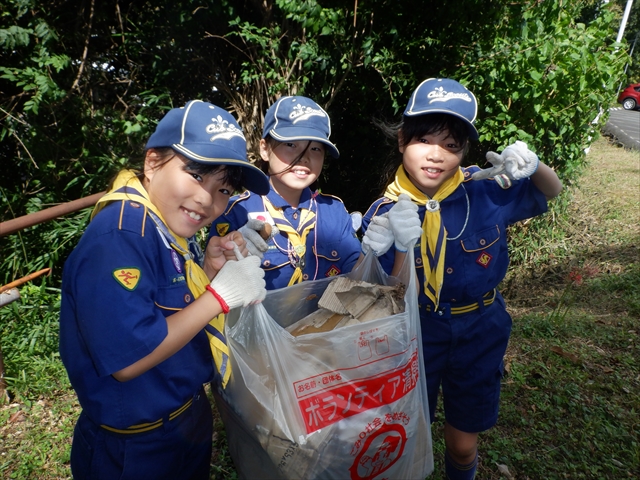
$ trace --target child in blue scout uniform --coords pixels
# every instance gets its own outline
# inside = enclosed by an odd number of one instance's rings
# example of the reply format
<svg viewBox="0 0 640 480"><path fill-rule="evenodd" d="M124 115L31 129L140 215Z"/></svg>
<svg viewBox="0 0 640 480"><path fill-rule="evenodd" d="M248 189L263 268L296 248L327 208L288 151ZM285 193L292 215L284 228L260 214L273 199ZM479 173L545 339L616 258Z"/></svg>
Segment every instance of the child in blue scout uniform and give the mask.
<svg viewBox="0 0 640 480"><path fill-rule="evenodd" d="M245 237L250 252L261 257L268 290L285 287L303 281L349 272L358 260L361 247L354 230L351 218L340 199L311 189L321 173L326 153L335 158L339 157L338 150L329 138L331 132L330 119L326 112L311 99L301 96L284 96L273 104L266 113L258 164L270 179L270 192L262 196L247 192L232 198L226 211L213 222L209 239L238 228ZM272 237L265 242L256 232L267 222L275 226Z"/></svg>
<svg viewBox="0 0 640 480"><path fill-rule="evenodd" d="M506 230L510 224L544 213L547 208L547 200L558 195L562 187L557 175L520 141L507 147L500 155L490 151L486 157L494 166L484 171L477 167L461 168L460 164L468 148L469 140L478 140L478 134L473 124L477 109L476 98L464 87L452 79L427 79L413 93L400 124L386 129L387 133L398 141L401 160L382 198L373 203L364 218L363 251L374 250L388 274L399 267L407 249L415 240L415 268L420 284L419 299L424 358L431 416L433 421L439 388L442 388L445 417L445 465L448 478L452 480L474 479L477 466L477 433L491 428L497 420L503 358L510 334L511 322L502 297L496 288L505 275L509 264Z"/></svg>
<svg viewBox="0 0 640 480"><path fill-rule="evenodd" d="M121 171L109 192L99 201L88 228L64 266L60 323L60 354L83 409L73 435L71 466L74 479L208 479L211 459L212 421L210 406L202 387L214 377L214 364L225 379L226 355L220 313L261 300L267 295L258 257L241 258L234 253L247 254L245 242L237 231L210 243L201 267L202 253L192 237L225 209L232 193L243 185L259 193L268 192L268 178L247 161L245 137L233 117L222 108L200 101L191 101L182 108L174 108L166 114L147 143L143 172Z"/></svg>

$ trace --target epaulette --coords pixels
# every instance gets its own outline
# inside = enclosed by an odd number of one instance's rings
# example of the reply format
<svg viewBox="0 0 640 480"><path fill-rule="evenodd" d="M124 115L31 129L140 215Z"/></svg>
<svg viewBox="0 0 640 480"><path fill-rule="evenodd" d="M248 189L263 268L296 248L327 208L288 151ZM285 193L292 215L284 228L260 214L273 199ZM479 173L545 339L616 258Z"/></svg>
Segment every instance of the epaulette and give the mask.
<svg viewBox="0 0 640 480"><path fill-rule="evenodd" d="M234 197L233 196L230 202L229 202L227 210L222 214L224 215L228 215L229 213L234 207L238 202L243 201L247 199L251 196L251 192L249 190L245 190L245 191L238 195Z"/></svg>
<svg viewBox="0 0 640 480"><path fill-rule="evenodd" d="M315 197L320 196L333 198L341 203L345 203L340 198L334 195L330 194L322 193L321 191L317 191L312 194Z"/></svg>
<svg viewBox="0 0 640 480"><path fill-rule="evenodd" d="M365 215L365 216L369 216L370 211L371 213L370 217L377 216L377 213L380 208L384 205L395 203L390 199L386 197L381 197L372 204L367 211Z"/></svg>
<svg viewBox="0 0 640 480"><path fill-rule="evenodd" d="M118 226L118 230L124 230L139 234L140 236L144 236L144 233L147 222L151 221L147 214L147 208L143 205L132 200L122 200L113 202L113 205L109 205L105 210L110 206L113 210L111 214L117 218Z"/></svg>
<svg viewBox="0 0 640 480"><path fill-rule="evenodd" d="M481 170L481 168L480 167L476 165L472 165L472 166L462 168L464 179L463 181L466 182L470 181L473 174Z"/></svg>

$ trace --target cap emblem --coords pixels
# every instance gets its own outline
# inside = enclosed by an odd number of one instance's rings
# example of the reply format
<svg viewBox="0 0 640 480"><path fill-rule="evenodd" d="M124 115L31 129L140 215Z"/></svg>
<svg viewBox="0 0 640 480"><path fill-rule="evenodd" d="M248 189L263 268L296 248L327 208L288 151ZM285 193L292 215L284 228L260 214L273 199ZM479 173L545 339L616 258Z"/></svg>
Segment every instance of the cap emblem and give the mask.
<svg viewBox="0 0 640 480"><path fill-rule="evenodd" d="M445 91L443 87L436 87L433 91L429 92L427 96L430 100L429 104L430 103L439 102L446 102L450 100L459 99L468 102L472 102L470 95L466 93L457 93L449 92Z"/></svg>
<svg viewBox="0 0 640 480"><path fill-rule="evenodd" d="M227 140L237 136L244 140L245 138L242 131L228 121L222 118L219 114L217 117L211 119L213 123L207 125L206 130L207 134L212 134L210 141L214 141L219 138Z"/></svg>
<svg viewBox="0 0 640 480"><path fill-rule="evenodd" d="M315 109L309 106L304 106L299 104L292 108L292 111L288 117L293 121L294 124L301 120L305 120L313 116L325 117L326 115L324 111L319 109Z"/></svg>

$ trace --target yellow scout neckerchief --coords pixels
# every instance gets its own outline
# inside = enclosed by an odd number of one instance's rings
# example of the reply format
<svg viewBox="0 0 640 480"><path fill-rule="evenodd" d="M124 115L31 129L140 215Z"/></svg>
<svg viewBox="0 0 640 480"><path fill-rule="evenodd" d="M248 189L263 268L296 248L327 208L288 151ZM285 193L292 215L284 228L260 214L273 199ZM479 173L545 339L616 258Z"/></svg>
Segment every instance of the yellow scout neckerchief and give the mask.
<svg viewBox="0 0 640 480"><path fill-rule="evenodd" d="M134 201L143 205L146 211L173 249L185 259L185 274L188 288L196 299L203 293L210 282L204 271L193 259L194 257L189 250L187 240L170 231L157 208L151 202L145 189L133 171L129 170L122 170L118 175L110 191L98 200L91 216L92 219L104 206L113 201ZM229 363L229 349L223 334L225 314L221 314L211 320L205 328L210 344L215 364L222 377L222 386L226 386L231 373L231 367Z"/></svg>
<svg viewBox="0 0 640 480"><path fill-rule="evenodd" d="M303 278L304 258L306 251L306 240L309 233L315 226L315 213L311 210L302 208L300 215L300 222L296 230L285 217L281 209L274 207L266 196L263 196L263 202L267 210L273 219L276 225L281 232L286 232L289 241L293 247L293 252L288 252L290 261L295 268L294 273L289 281L288 286L301 282Z"/></svg>
<svg viewBox="0 0 640 480"><path fill-rule="evenodd" d="M446 231L441 220L439 203L455 191L458 186L464 181L464 175L459 167L456 173L442 184L432 199L419 190L409 179L402 165L396 171L395 180L386 189L384 196L394 201L398 201L398 196L402 193L409 195L412 201L418 204L427 206L422 227L421 248L421 256L425 275L424 292L437 308L444 275L444 262L446 246Z"/></svg>

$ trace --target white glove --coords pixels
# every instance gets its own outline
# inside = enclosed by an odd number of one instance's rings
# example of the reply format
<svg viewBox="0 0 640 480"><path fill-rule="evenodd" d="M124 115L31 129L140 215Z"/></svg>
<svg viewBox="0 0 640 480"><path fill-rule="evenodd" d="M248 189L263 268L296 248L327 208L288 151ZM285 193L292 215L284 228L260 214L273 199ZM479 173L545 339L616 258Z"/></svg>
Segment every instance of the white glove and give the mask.
<svg viewBox="0 0 640 480"><path fill-rule="evenodd" d="M373 217L362 240L362 250L365 255L372 250L375 256L380 256L386 253L393 244L394 242L394 237L390 225L388 217L388 212L382 215Z"/></svg>
<svg viewBox="0 0 640 480"><path fill-rule="evenodd" d="M517 141L505 148L501 154L493 152L487 152L486 157L493 167L479 171L472 175L472 179L476 180L480 180L496 176L500 174L505 174L510 180L517 180L529 177L537 170L539 162L537 155L529 149L525 143L521 141Z"/></svg>
<svg viewBox="0 0 640 480"><path fill-rule="evenodd" d="M406 194L400 194L396 203L388 212L388 218L395 240L395 248L401 252L405 252L415 244L422 234L422 227L418 213L418 206L411 201L410 197Z"/></svg>
<svg viewBox="0 0 640 480"><path fill-rule="evenodd" d="M247 257L236 261L232 260L227 261L210 284L211 287L216 293L227 305L229 310L237 307L246 306L252 303L264 300L266 293L266 284L264 278L264 270L260 269L261 259L257 256L247 256Z"/></svg>
<svg viewBox="0 0 640 480"><path fill-rule="evenodd" d="M263 258L263 254L267 251L268 247L267 242L262 237L259 232L263 229L265 222L257 219L250 219L247 223L238 230L242 235L246 242L246 246L250 254ZM278 231L276 227L272 227L271 236L270 234L269 239L273 238L274 232L277 233Z"/></svg>

